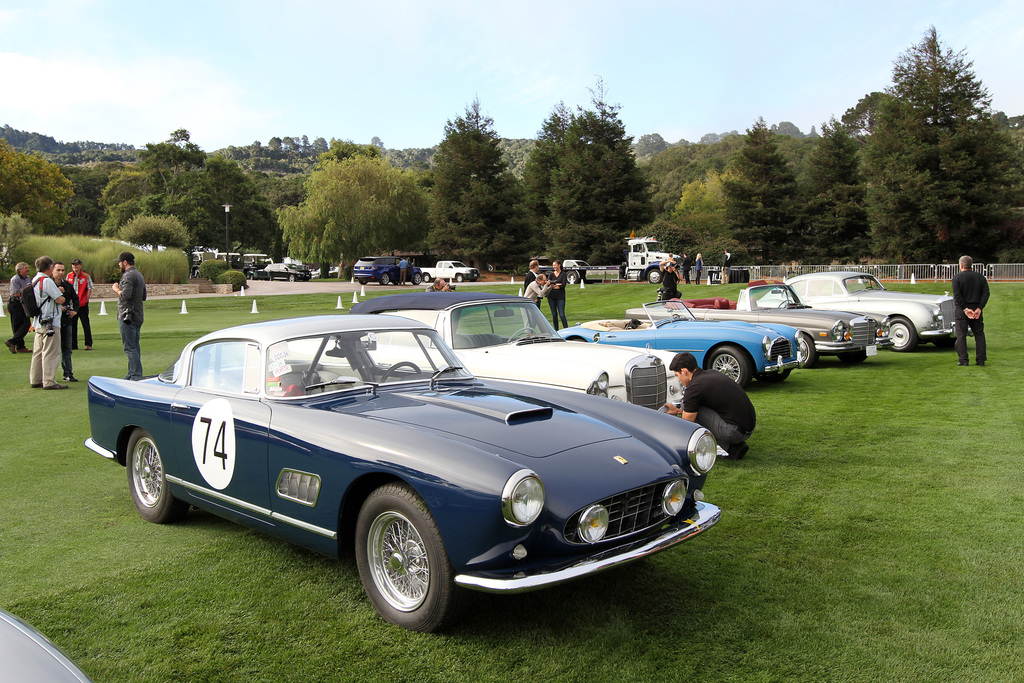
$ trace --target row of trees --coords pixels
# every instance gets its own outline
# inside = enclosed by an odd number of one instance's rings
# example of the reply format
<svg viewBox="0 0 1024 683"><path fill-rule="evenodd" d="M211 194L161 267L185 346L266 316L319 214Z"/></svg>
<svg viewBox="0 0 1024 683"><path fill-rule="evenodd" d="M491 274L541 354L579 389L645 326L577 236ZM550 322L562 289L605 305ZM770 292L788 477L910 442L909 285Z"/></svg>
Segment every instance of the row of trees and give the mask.
<svg viewBox="0 0 1024 683"><path fill-rule="evenodd" d="M370 252L431 250L443 255L499 265L519 265L541 252L610 264L620 262L624 238L632 232L655 234L677 251L700 251L713 260L726 248L752 261L947 261L966 251L981 259L1024 260L1022 135L1012 119L990 113L990 98L964 55L943 47L934 28L896 61L891 88L865 97L839 120L829 120L808 136L785 135L789 128L758 121L743 135L725 134L712 144L675 144L653 154L644 166L600 81L587 108L556 105L534 141L502 140L476 100L446 125L444 141L411 161L412 169L397 168L380 139L367 146L336 140L285 138L252 149L230 148L208 157L183 130L137 151L137 162L63 167L63 175L34 155L19 154L0 140L0 213L19 213L42 232L99 232L143 243L223 245L224 204L231 204L231 250L257 251L321 262L351 260ZM307 171L280 176L240 167L257 152L287 164L307 164ZM644 148L659 147L659 140L645 135Z"/></svg>

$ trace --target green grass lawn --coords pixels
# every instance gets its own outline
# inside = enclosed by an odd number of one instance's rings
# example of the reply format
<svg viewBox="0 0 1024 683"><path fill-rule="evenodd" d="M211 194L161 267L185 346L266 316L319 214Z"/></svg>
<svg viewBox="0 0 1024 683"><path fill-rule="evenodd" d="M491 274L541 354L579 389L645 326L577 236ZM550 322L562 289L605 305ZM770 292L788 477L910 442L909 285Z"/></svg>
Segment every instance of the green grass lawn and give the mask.
<svg viewBox="0 0 1024 683"><path fill-rule="evenodd" d="M746 459L717 463L704 492L724 513L710 532L660 555L573 584L519 596L473 595L463 624L443 635L414 634L385 624L365 599L351 555L334 561L198 511L176 526L143 523L130 501L124 469L83 448L89 433L85 381L91 375L123 376L126 366L113 316L94 316L95 350L74 353L75 374L83 381L60 393L28 389L28 356L0 355L0 431L0 605L39 627L97 681L332 681L336 680L541 681L880 681L1024 681L1024 492L1024 427L1022 413L1024 285L994 284L986 314L990 359L988 367L956 367L955 351L926 345L912 355L886 352L852 367L830 357L776 385L754 383L749 392L759 414ZM298 315L347 313L336 308L337 294L258 297L259 314L251 314L251 297L189 299L185 316L179 300L149 301L142 333L143 365L148 375L165 369L186 342L207 331L239 323ZM569 323L613 316L654 297L655 286L602 283L568 290ZM735 295L741 285L683 288L684 296ZM915 291L940 293L950 287L943 283L913 285ZM487 290L515 294L518 286L494 285Z"/></svg>

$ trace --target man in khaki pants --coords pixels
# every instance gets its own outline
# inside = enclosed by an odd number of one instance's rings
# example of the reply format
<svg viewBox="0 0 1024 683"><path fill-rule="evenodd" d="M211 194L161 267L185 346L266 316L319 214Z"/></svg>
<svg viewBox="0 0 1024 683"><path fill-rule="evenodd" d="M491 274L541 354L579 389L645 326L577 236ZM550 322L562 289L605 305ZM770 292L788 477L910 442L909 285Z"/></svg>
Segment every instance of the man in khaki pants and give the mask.
<svg viewBox="0 0 1024 683"><path fill-rule="evenodd" d="M58 389L68 389L67 385L56 383L55 376L61 356L61 322L62 310L61 305L65 299L52 277L55 262L48 256L40 256L35 262L37 273L33 280L33 293L39 306L41 313L33 318L35 333L29 376L31 388Z"/></svg>

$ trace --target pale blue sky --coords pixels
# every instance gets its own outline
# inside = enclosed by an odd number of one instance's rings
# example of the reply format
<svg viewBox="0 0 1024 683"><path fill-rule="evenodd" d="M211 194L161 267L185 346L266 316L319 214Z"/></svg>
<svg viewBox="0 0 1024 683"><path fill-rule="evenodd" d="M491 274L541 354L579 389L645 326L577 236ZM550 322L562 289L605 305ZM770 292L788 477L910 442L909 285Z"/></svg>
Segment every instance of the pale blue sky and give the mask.
<svg viewBox="0 0 1024 683"><path fill-rule="evenodd" d="M1019 0L900 0L740 2L568 0L476 1L350 0L177 0L0 0L0 123L62 139L142 144L166 140L174 129L188 128L194 142L207 151L285 136L333 137L367 144L376 135L390 148L428 147L441 141L445 125L477 97L501 137L533 138L556 103L589 106L590 91L602 77L610 102L618 104L629 135L659 132L667 141L697 140L706 133L748 129L760 115L768 122L791 121L805 132L855 105L863 95L889 86L893 61L934 25L948 48L964 49L993 98L993 108L1012 116L1024 114L1024 3Z"/></svg>

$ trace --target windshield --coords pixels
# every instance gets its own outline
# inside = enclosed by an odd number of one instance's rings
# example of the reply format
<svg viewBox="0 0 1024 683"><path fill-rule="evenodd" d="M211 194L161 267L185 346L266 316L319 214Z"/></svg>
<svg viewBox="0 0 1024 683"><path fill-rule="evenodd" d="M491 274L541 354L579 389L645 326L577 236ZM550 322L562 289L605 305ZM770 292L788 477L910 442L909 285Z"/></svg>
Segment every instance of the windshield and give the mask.
<svg viewBox="0 0 1024 683"><path fill-rule="evenodd" d="M508 343L527 343L553 341L563 342L535 304L526 301L509 303L492 303L473 305L456 309L452 314L452 330L453 348L458 349L479 348Z"/></svg>
<svg viewBox="0 0 1024 683"><path fill-rule="evenodd" d="M874 276L865 274L847 278L843 280L845 287L849 293L854 293L865 290L884 291L885 289Z"/></svg>
<svg viewBox="0 0 1024 683"><path fill-rule="evenodd" d="M789 308L806 306L792 288L786 285L774 285L770 286L749 288L750 305L752 309Z"/></svg>
<svg viewBox="0 0 1024 683"><path fill-rule="evenodd" d="M440 370L461 364L433 330L389 330L367 331L360 330L293 339L272 344L267 351L266 394L278 397L301 396L370 385L385 385L414 381L428 381ZM444 373L443 381L470 379L473 375L461 368Z"/></svg>
<svg viewBox="0 0 1024 683"><path fill-rule="evenodd" d="M644 308L652 323L656 323L660 321L683 320L694 321L696 319L692 313L681 301L674 300L644 304Z"/></svg>

